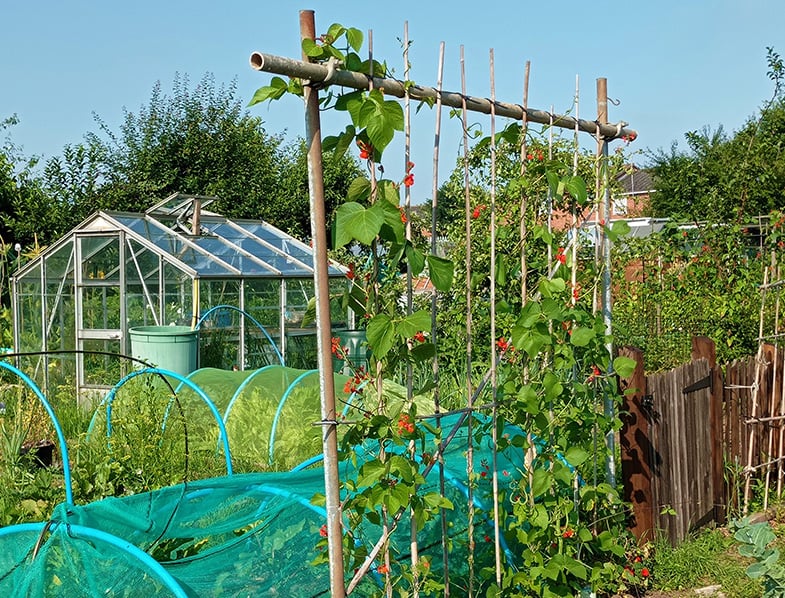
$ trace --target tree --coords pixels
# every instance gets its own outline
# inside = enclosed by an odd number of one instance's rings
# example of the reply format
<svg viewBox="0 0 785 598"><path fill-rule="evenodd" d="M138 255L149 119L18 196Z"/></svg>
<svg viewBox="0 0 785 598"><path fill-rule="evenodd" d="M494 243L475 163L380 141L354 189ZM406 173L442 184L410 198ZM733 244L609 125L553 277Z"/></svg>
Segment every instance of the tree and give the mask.
<svg viewBox="0 0 785 598"><path fill-rule="evenodd" d="M722 128L687 132L685 136L689 148L689 152L678 152L674 143L669 152L660 150L651 156L657 191L651 198L651 207L655 216L701 221L709 218L720 221L745 220L785 206L785 115L785 97L783 93L783 61L775 51L768 47L768 76L774 83L774 92L772 97L755 116L751 117L739 131L730 136L726 135Z"/></svg>

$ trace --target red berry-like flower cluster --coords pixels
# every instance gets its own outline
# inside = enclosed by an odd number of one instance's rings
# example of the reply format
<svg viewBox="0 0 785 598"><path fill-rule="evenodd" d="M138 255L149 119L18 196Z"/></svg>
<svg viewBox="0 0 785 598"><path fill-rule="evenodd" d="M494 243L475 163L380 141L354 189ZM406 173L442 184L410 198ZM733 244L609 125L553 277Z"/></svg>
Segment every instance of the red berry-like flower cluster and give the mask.
<svg viewBox="0 0 785 598"><path fill-rule="evenodd" d="M406 173L403 180L403 185L406 187L411 187L414 183L414 176L412 172L415 165L413 162L407 162L406 169Z"/></svg>
<svg viewBox="0 0 785 598"><path fill-rule="evenodd" d="M362 390L360 387L363 382L368 379L368 375L363 366L357 367L357 370L353 377L348 379L344 386L344 392L348 394L360 392Z"/></svg>
<svg viewBox="0 0 785 598"><path fill-rule="evenodd" d="M563 247L559 247L557 251L556 260L560 262L562 265L566 264L566 257L565 250Z"/></svg>
<svg viewBox="0 0 785 598"><path fill-rule="evenodd" d="M506 340L502 337L502 338L498 339L496 343L497 348L502 352L514 349L510 341Z"/></svg>
<svg viewBox="0 0 785 598"><path fill-rule="evenodd" d="M357 144L360 151L359 155L361 159L366 160L371 159L373 155L373 146L362 141L358 139Z"/></svg>
<svg viewBox="0 0 785 598"><path fill-rule="evenodd" d="M398 421L398 435L410 434L414 433L415 427L408 414L404 413L400 417Z"/></svg>

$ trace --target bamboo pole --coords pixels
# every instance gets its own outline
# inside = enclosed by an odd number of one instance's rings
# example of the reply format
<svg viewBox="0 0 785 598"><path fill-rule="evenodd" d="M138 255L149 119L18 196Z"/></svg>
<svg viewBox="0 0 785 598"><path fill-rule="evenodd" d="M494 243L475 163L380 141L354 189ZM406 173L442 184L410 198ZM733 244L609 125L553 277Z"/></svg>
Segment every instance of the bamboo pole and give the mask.
<svg viewBox="0 0 785 598"><path fill-rule="evenodd" d="M522 184L521 188L520 211L520 224L521 254L520 258L521 270L521 307L525 306L527 302L527 264L526 249L527 227L526 223L527 203L527 196L524 188ZM526 61L524 75L523 104L521 132L521 145L520 156L521 164L520 173L521 179L526 175L527 140L528 123L527 114L530 68L530 61Z"/></svg>
<svg viewBox="0 0 785 598"><path fill-rule="evenodd" d="M343 559L342 518L340 503L340 481L338 467L337 432L334 379L332 369L330 304L326 222L325 213L320 119L318 90L307 87L304 91L306 110L306 139L308 150L308 176L310 195L310 210L314 256L314 273L316 304L317 342L318 351L321 407L328 550L331 596L339 598L345 596ZM304 10L299 13L301 39L315 39L314 11Z"/></svg>
<svg viewBox="0 0 785 598"><path fill-rule="evenodd" d="M419 549L417 537L417 525L415 509L411 506L410 513L410 559L412 575L412 598L419 598L419 574L418 570L419 554ZM404 98L404 133L405 137L404 152L404 171L407 175L410 171L411 145L411 121L410 100L408 93ZM412 243L411 208L411 187L404 184L405 216L405 235L407 242ZM407 296L407 316L413 312L413 279L411 265L407 260L406 282ZM409 45L408 22L405 20L403 43L404 79L408 81L410 66L408 56ZM407 398L410 402L413 397L413 370L412 363L407 363ZM415 441L411 440L408 447L410 460L414 461L416 448Z"/></svg>
<svg viewBox="0 0 785 598"><path fill-rule="evenodd" d="M489 114L491 110L491 103L488 99L467 96L464 90L460 93L438 90L432 87L426 87L414 84L407 87L403 81L367 76L361 73L331 68L324 65L305 62L255 51L250 58L250 64L255 70L308 80L312 83L323 83L357 89L369 89L369 85L382 90L385 94L401 98L408 92L412 100L417 101L423 100L434 101L440 96L444 106ZM638 132L627 128L627 123L622 121L614 124L601 124L568 116L526 107L525 113L528 121L572 130L577 125L579 130L594 134L599 130L600 134L609 140L629 136L636 137ZM494 109L497 116L523 120L524 108L520 105L496 101Z"/></svg>
<svg viewBox="0 0 785 598"><path fill-rule="evenodd" d="M501 587L502 578L500 532L499 492L497 448L498 441L497 424L498 419L497 394L497 348L495 340L497 335L496 324L496 222L497 215L496 200L496 142L495 138L496 130L494 105L495 101L495 73L494 52L491 48L489 61L490 77L491 113L490 122L491 179L490 190L490 322L491 367L492 421L492 481L495 569L497 587Z"/></svg>
<svg viewBox="0 0 785 598"><path fill-rule="evenodd" d="M437 225L438 215L439 157L441 126L441 96L438 92L435 107L435 125L433 159L432 190L431 239L431 254L436 255L438 251L438 232ZM434 388L433 392L436 427L441 432L439 370L436 317L438 306L438 294L433 286L431 298L431 341L436 349L432 363ZM440 508L442 554L444 586L444 598L449 598L450 594L449 573L449 555L447 514L445 508ZM441 41L439 52L437 75L437 91L441 90L443 77L445 44ZM438 459L438 468L440 495L444 496L445 488L444 461L441 454Z"/></svg>
<svg viewBox="0 0 785 598"><path fill-rule="evenodd" d="M745 481L743 503L743 515L748 514L749 504L751 489L751 476L755 469L752 465L754 450L755 429L751 426L748 435L747 458L747 463L744 469ZM756 358L755 373L752 388L752 401L751 418L756 418L758 410L758 398L763 357L763 344L759 343L758 352ZM774 267L775 259L774 253L772 250L771 259L771 266L764 269L764 279L762 287L761 300L761 306L759 314L759 337L762 337L764 322L767 287L770 269Z"/></svg>
<svg viewBox="0 0 785 598"><path fill-rule="evenodd" d="M467 527L468 559L468 598L473 597L474 559L474 533L473 458L472 429L473 419L471 411L473 406L472 395L472 338L471 255L471 204L469 170L468 109L467 105L464 48L461 44L460 49L461 100L463 135L465 222L466 254L465 258L466 276L466 327L467 359L466 364L467 372L467 401L469 409L467 423L467 497L468 523Z"/></svg>
<svg viewBox="0 0 785 598"><path fill-rule="evenodd" d="M770 412L773 413L775 404L775 395L778 390L782 394L780 375L779 343L774 343L774 360L773 367L772 386L769 403L770 407ZM766 468L763 507L764 511L768 508L769 492L769 487L771 479L771 466ZM768 423L768 449L767 456L770 459L774 449L774 426ZM780 296L779 291L776 295L774 304L775 314L775 331L779 324ZM776 267L775 276L779 279L779 267Z"/></svg>

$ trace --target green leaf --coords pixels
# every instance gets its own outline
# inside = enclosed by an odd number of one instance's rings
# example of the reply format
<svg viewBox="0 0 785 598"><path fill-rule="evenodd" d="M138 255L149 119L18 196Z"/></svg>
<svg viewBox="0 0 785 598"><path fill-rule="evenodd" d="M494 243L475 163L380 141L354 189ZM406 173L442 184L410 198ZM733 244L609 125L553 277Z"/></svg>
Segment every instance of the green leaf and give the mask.
<svg viewBox="0 0 785 598"><path fill-rule="evenodd" d="M571 344L580 347L585 347L596 337L596 333L592 328L582 327L575 327L570 337Z"/></svg>
<svg viewBox="0 0 785 598"><path fill-rule="evenodd" d="M551 485L552 479L552 475L546 469L535 469L532 475L532 484L531 491L534 498L536 498L547 492Z"/></svg>
<svg viewBox="0 0 785 598"><path fill-rule="evenodd" d="M436 353L436 349L434 344L429 342L425 342L414 345L410 352L413 359L420 362L432 359ZM420 389L419 395L426 391L424 389Z"/></svg>
<svg viewBox="0 0 785 598"><path fill-rule="evenodd" d="M626 378L632 375L637 365L636 361L628 357L620 356L613 360L613 370L622 378Z"/></svg>
<svg viewBox="0 0 785 598"><path fill-rule="evenodd" d="M518 319L518 325L527 328L531 327L540 319L541 313L540 304L534 301L529 301L521 310Z"/></svg>
<svg viewBox="0 0 785 598"><path fill-rule="evenodd" d="M400 194L399 189L395 182L388 179L382 179L377 182L377 198L386 200L389 203L397 210L400 203ZM398 216L398 217L400 221L400 216Z"/></svg>
<svg viewBox="0 0 785 598"><path fill-rule="evenodd" d="M356 127L361 128L363 127L359 124L361 107L364 105L365 99L364 92L360 91L357 91L339 96L335 104L336 110L343 110L348 111L352 120L352 124Z"/></svg>
<svg viewBox="0 0 785 598"><path fill-rule="evenodd" d="M312 58L321 58L324 53L322 47L318 45L314 39L306 38L302 40L301 48L302 46L303 53Z"/></svg>
<svg viewBox="0 0 785 598"><path fill-rule="evenodd" d="M395 130L403 132L405 123L403 108L398 100L387 100L382 103L381 109L386 123Z"/></svg>
<svg viewBox="0 0 785 598"><path fill-rule="evenodd" d="M376 314L369 322L366 330L367 340L370 347L373 353L378 359L382 359L390 350L394 344L395 336L395 327L390 317L385 314Z"/></svg>
<svg viewBox="0 0 785 598"><path fill-rule="evenodd" d="M301 327L306 327L316 322L316 296L309 298L303 317L301 324Z"/></svg>
<svg viewBox="0 0 785 598"><path fill-rule="evenodd" d="M758 562L752 564L747 567L746 572L747 576L752 579L757 579L765 575L768 571L768 567L762 563Z"/></svg>
<svg viewBox="0 0 785 598"><path fill-rule="evenodd" d="M430 329L431 323L431 316L429 310L420 310L405 317L400 323L398 327L399 334L401 337L406 339L411 338L418 332Z"/></svg>
<svg viewBox="0 0 785 598"><path fill-rule="evenodd" d="M611 225L609 231L609 238L614 242L620 237L629 234L631 229L627 221L621 220L615 220Z"/></svg>
<svg viewBox="0 0 785 598"><path fill-rule="evenodd" d="M365 177L356 177L350 184L347 193L347 200L351 202L367 201L369 199L371 191L371 183L369 179Z"/></svg>
<svg viewBox="0 0 785 598"><path fill-rule="evenodd" d="M350 47L357 52L361 49L363 42L364 38L363 33L359 29L353 28L348 28L346 32L346 37Z"/></svg>
<svg viewBox="0 0 785 598"><path fill-rule="evenodd" d="M354 140L355 136L355 128L351 125L347 125L346 130L338 136L334 147L333 148L332 162L336 165L346 153ZM323 149L326 149L324 143L323 144Z"/></svg>
<svg viewBox="0 0 785 598"><path fill-rule="evenodd" d="M507 277L507 265L506 260L504 255L498 255L496 262L496 284L500 286L506 285Z"/></svg>
<svg viewBox="0 0 785 598"><path fill-rule="evenodd" d="M454 270L454 264L449 260L430 254L426 257L428 265L429 276L436 289L443 292L449 291L452 285Z"/></svg>
<svg viewBox="0 0 785 598"><path fill-rule="evenodd" d="M407 260L411 268L412 274L417 277L423 270L425 265L425 255L414 247L411 243L407 241L405 252Z"/></svg>
<svg viewBox="0 0 785 598"><path fill-rule="evenodd" d="M513 327L511 338L513 346L524 350L529 357L533 358L537 356L544 346L550 345L551 341L550 335L544 334L533 328L529 329L519 326Z"/></svg>
<svg viewBox="0 0 785 598"><path fill-rule="evenodd" d="M379 115L378 111L374 111L365 129L372 144L376 151L381 154L392 140L394 136L394 132L384 121Z"/></svg>
<svg viewBox="0 0 785 598"><path fill-rule="evenodd" d="M358 486L372 486L377 483L380 479L386 475L387 468L385 464L377 460L373 460L367 462L362 465L358 473L358 477L357 482Z"/></svg>
<svg viewBox="0 0 785 598"><path fill-rule="evenodd" d="M565 186L566 188L579 205L584 205L588 199L586 184L582 177L578 176L571 176L566 181Z"/></svg>
<svg viewBox="0 0 785 598"><path fill-rule="evenodd" d="M279 77L273 77L269 85L257 89L252 98L248 104L248 107L269 100L276 100L281 98L288 90L288 85L285 80Z"/></svg>
<svg viewBox="0 0 785 598"><path fill-rule="evenodd" d="M361 244L370 245L379 233L384 221L384 213L380 207L376 205L366 208L354 202L348 202L341 205L336 211L336 243L339 247L345 245L348 241L342 243L347 237L358 240Z"/></svg>
<svg viewBox="0 0 785 598"><path fill-rule="evenodd" d="M581 448L576 446L572 446L563 455L565 459L568 463L574 467L578 466L587 460L589 456L590 456L588 452Z"/></svg>

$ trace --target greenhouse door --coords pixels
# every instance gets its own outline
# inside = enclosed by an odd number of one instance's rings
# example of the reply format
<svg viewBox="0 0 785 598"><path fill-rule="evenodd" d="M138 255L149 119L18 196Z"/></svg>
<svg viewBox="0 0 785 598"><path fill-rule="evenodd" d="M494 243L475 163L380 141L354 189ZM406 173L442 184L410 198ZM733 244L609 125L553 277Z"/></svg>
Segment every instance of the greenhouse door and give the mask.
<svg viewBox="0 0 785 598"><path fill-rule="evenodd" d="M91 387L110 387L120 380L125 369L121 359L113 355L124 353L122 324L125 320L125 306L123 289L124 275L120 266L123 247L119 234L77 235L76 252L76 263L81 265L76 271L76 304L77 348L85 352L77 355L77 384L78 388Z"/></svg>

